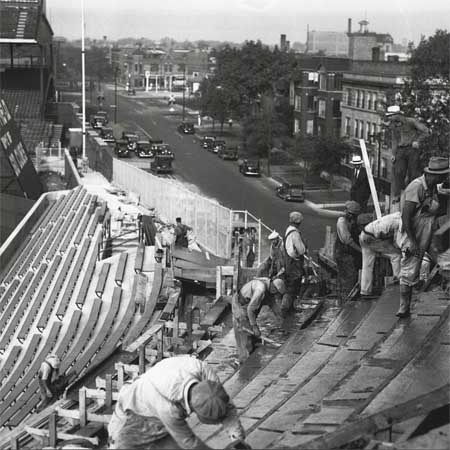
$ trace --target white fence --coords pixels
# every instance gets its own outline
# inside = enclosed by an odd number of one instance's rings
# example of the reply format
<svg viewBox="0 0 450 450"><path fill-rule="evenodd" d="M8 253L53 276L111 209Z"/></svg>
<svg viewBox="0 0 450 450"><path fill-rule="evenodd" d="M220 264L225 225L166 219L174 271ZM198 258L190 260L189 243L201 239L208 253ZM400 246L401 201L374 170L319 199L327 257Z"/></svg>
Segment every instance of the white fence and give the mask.
<svg viewBox="0 0 450 450"><path fill-rule="evenodd" d="M164 220L170 223L174 223L176 217L180 216L186 224L193 228L198 241L208 250L217 255L227 258L231 257L231 245L232 211L212 200L208 199L190 191L175 181L155 176L129 164L114 158L113 163L113 180L117 185L138 195L141 203L147 207L153 207Z"/></svg>

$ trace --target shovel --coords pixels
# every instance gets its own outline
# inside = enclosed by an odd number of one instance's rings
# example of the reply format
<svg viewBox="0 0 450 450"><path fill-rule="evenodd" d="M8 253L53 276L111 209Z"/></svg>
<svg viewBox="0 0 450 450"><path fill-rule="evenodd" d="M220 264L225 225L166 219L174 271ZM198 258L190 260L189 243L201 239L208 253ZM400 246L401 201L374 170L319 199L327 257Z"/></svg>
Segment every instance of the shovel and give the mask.
<svg viewBox="0 0 450 450"><path fill-rule="evenodd" d="M280 344L271 339L262 335L256 338L260 339L263 345L270 345L276 348L282 347L280 346L283 344ZM247 333L251 335L256 337L252 330L249 329L245 327L241 328Z"/></svg>

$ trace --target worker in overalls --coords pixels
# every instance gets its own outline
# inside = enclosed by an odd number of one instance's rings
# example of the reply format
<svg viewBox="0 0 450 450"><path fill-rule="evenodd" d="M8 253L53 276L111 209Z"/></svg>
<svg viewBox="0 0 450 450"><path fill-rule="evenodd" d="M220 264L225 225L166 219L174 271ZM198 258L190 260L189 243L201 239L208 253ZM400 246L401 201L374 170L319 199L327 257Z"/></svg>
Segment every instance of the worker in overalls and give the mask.
<svg viewBox="0 0 450 450"><path fill-rule="evenodd" d="M398 244L402 252L400 267L400 306L396 315L400 318L409 317L413 286L418 283L423 256L430 246L432 235L436 228L436 216L439 210L439 203L437 191L437 185L445 180L450 172L448 157L431 157L428 165L424 170L424 174L411 182L404 191L404 202L402 210L402 232Z"/></svg>
<svg viewBox="0 0 450 450"><path fill-rule="evenodd" d="M279 319L282 316L280 307L276 300L280 301L285 292L285 285L284 281L278 278L273 280L266 278L255 278L248 282L233 296L232 301L233 326L240 363L243 363L254 350L256 342L261 335L260 329L257 324L257 318L263 305L268 305Z"/></svg>
<svg viewBox="0 0 450 450"><path fill-rule="evenodd" d="M281 307L284 316L294 309L295 298L300 294L301 283L304 272L304 257L307 251L306 245L302 238L300 231L300 226L303 220L302 212L294 211L289 214L289 225L286 230L284 239L285 261L285 270L286 292L283 297Z"/></svg>
<svg viewBox="0 0 450 450"><path fill-rule="evenodd" d="M285 268L285 255L283 239L277 231L273 231L268 237L270 244L269 256L258 266L257 271L257 277L279 278L284 276Z"/></svg>
<svg viewBox="0 0 450 450"><path fill-rule="evenodd" d="M42 363L39 370L38 375L39 391L40 389L41 400L37 408L38 412L41 411L53 401L57 394L55 387L55 383L59 376L60 358L56 355L49 355Z"/></svg>
<svg viewBox="0 0 450 450"><path fill-rule="evenodd" d="M345 205L345 215L338 219L336 227L337 228L334 252L334 257L337 267L337 280L339 292L341 299L345 299L352 290L358 280L358 272L361 267L361 249L359 245L359 231L357 221L358 216L361 211L360 205L354 201L347 201Z"/></svg>

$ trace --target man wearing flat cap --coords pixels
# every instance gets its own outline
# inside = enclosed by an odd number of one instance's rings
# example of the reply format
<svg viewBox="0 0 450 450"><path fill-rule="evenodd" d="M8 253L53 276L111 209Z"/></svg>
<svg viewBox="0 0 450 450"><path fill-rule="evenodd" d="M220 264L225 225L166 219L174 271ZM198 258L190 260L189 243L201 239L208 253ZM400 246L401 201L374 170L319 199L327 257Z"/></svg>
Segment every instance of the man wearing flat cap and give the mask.
<svg viewBox="0 0 450 450"><path fill-rule="evenodd" d="M235 409L215 372L206 363L188 355L163 359L132 382L124 385L120 391L118 398L108 429L111 449L206 449L210 448L196 436L186 422L187 417L194 412L203 424L217 424L222 423L232 441L244 441L245 435Z"/></svg>
<svg viewBox="0 0 450 450"><path fill-rule="evenodd" d="M286 293L283 297L281 307L284 315L294 308L295 298L299 295L304 271L304 256L307 252L307 248L302 238L300 231L300 226L303 220L302 212L294 211L289 214L289 225L286 230L284 242L285 258L285 273Z"/></svg>
<svg viewBox="0 0 450 450"><path fill-rule="evenodd" d="M278 232L274 231L268 236L270 243L270 248L269 255L258 267L256 277L267 277L271 279L277 278L283 276L285 271L285 255L283 241L281 237Z"/></svg>
<svg viewBox="0 0 450 450"><path fill-rule="evenodd" d="M357 221L358 216L361 212L360 205L354 201L348 201L345 205L345 215L338 219L336 228L337 228L334 252L337 269L338 286L341 298L345 299L348 295L358 280L358 272L361 267L361 249L359 245L359 231Z"/></svg>
<svg viewBox="0 0 450 450"><path fill-rule="evenodd" d="M437 190L437 185L445 181L450 172L449 159L444 157L431 157L423 175L413 180L405 189L402 212L402 232L397 243L402 252L399 277L400 281L400 306L396 316L403 318L410 317L410 306L413 286L419 281L420 266L424 255L429 249L433 233L436 228L436 219L439 209L439 202Z"/></svg>

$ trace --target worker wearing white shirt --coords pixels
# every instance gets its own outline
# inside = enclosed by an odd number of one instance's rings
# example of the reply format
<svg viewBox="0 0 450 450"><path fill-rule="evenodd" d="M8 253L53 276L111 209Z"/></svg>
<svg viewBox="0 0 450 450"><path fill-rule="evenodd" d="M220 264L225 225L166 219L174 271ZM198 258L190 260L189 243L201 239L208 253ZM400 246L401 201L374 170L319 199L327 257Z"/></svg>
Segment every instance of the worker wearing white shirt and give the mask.
<svg viewBox="0 0 450 450"><path fill-rule="evenodd" d="M398 278L400 270L401 251L396 244L397 235L401 226L401 213L397 212L385 216L366 225L360 235L359 240L361 246L362 256L362 263L361 286L360 293L362 297L372 295L373 271L376 256L385 256L390 259L392 268L393 276Z"/></svg>

